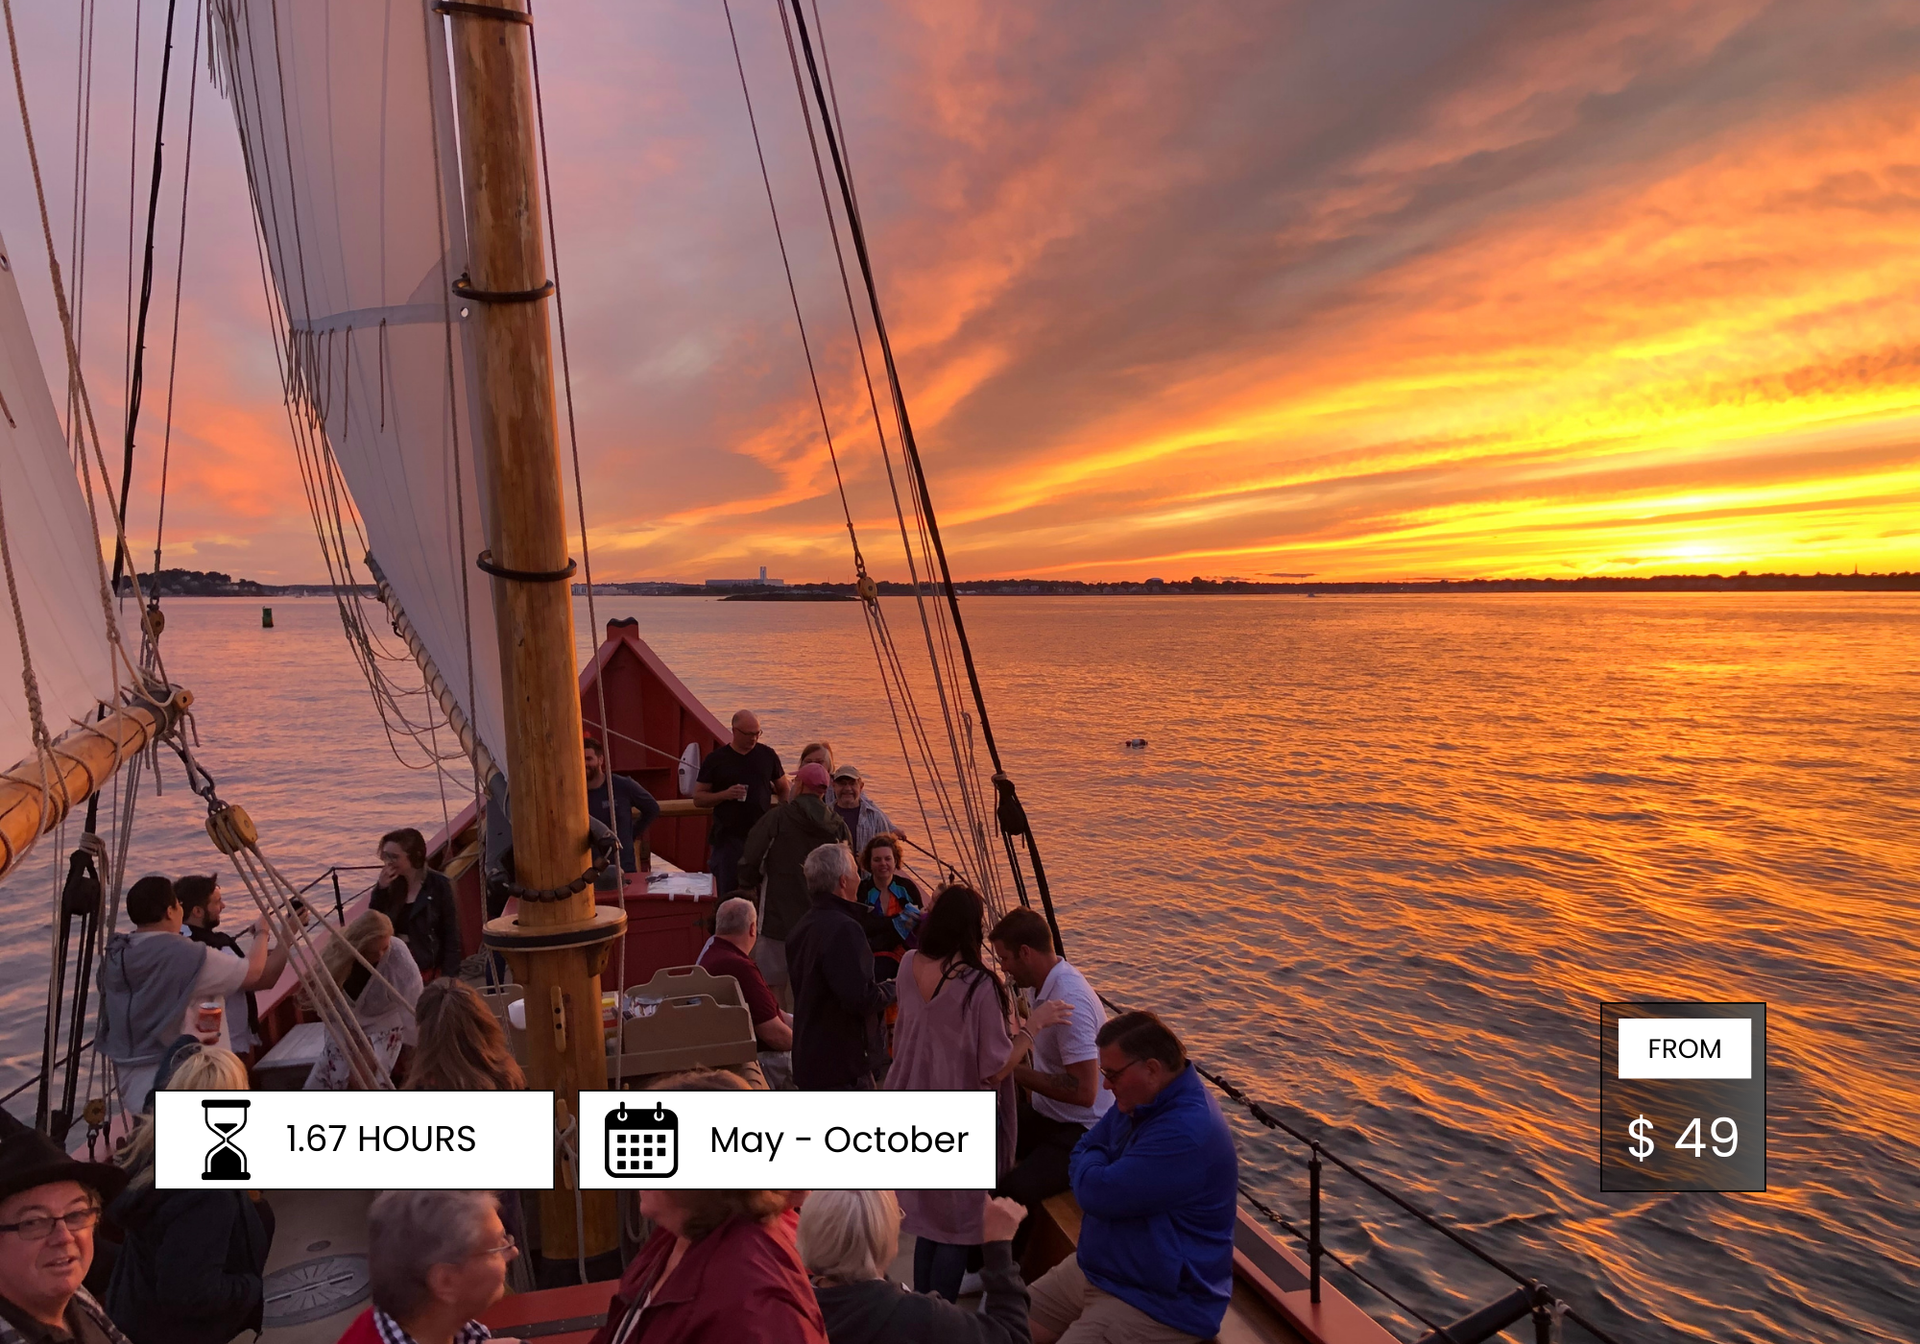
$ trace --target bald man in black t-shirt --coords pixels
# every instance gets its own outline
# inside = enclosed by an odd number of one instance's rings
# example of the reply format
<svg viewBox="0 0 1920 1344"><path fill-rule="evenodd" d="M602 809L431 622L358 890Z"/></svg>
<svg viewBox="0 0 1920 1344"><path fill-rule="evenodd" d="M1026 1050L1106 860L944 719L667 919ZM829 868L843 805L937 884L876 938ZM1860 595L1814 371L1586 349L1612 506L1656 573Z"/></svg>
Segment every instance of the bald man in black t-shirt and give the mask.
<svg viewBox="0 0 1920 1344"><path fill-rule="evenodd" d="M739 859L747 836L756 822L777 802L786 802L790 785L778 753L761 742L761 729L754 713L741 709L731 717L732 741L717 748L704 759L693 793L695 804L712 807L710 870L715 878L715 895L724 898L733 893Z"/></svg>

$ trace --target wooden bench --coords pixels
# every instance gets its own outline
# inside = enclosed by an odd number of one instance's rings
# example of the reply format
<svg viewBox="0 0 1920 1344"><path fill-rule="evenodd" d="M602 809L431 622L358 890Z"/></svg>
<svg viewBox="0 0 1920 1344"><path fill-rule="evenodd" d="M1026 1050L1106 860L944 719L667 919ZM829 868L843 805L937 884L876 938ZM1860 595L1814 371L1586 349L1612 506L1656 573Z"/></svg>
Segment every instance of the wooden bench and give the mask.
<svg viewBox="0 0 1920 1344"><path fill-rule="evenodd" d="M1033 1216L1021 1260L1022 1276L1030 1283L1073 1253L1077 1245L1084 1216L1073 1194L1069 1191L1047 1197Z"/></svg>
<svg viewBox="0 0 1920 1344"><path fill-rule="evenodd" d="M586 1344L604 1323L617 1283L616 1279L504 1297L480 1316L483 1323L498 1335L546 1344Z"/></svg>
<svg viewBox="0 0 1920 1344"><path fill-rule="evenodd" d="M304 1022L292 1026L252 1068L252 1087L256 1090L300 1090L325 1050L326 1028L321 1022Z"/></svg>

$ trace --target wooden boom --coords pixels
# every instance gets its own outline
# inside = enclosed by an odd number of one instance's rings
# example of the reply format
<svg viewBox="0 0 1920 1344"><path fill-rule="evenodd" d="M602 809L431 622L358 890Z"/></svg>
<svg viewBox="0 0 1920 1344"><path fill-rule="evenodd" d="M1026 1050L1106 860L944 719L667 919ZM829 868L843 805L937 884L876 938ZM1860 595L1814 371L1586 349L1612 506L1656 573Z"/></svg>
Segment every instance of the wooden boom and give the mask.
<svg viewBox="0 0 1920 1344"><path fill-rule="evenodd" d="M170 728L192 701L191 692L176 687L164 704L142 699L122 707L99 721L75 727L51 744L56 766L51 780L38 755L25 759L0 776L0 879L9 874L37 836L53 830L73 809L93 795L124 764Z"/></svg>

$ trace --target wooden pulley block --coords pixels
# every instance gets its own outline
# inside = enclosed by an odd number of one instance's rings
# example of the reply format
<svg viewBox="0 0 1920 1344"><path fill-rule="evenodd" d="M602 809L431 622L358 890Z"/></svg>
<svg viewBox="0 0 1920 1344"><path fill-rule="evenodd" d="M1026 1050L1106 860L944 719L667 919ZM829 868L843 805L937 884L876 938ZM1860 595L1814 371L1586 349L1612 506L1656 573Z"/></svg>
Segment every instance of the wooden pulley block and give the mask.
<svg viewBox="0 0 1920 1344"><path fill-rule="evenodd" d="M249 849L257 844L258 832L249 815L238 805L226 804L210 813L206 826L210 838L221 853L229 856L241 849Z"/></svg>

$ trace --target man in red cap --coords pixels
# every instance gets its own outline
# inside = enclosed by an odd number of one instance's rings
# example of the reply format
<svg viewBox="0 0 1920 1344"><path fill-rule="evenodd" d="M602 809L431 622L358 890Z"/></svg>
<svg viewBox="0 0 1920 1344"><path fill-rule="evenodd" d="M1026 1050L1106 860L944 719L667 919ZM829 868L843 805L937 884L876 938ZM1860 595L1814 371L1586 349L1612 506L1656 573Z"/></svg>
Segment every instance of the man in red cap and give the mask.
<svg viewBox="0 0 1920 1344"><path fill-rule="evenodd" d="M20 1127L0 1142L0 1344L128 1344L125 1336L109 1319L103 1307L82 1286L94 1255L94 1233L103 1205L122 1191L127 1174L116 1166L74 1160L39 1131Z"/></svg>
<svg viewBox="0 0 1920 1344"><path fill-rule="evenodd" d="M828 800L832 785L826 767L811 761L796 772L794 798L770 811L755 824L747 838L738 867L738 887L742 895L756 896L764 878L759 937L752 953L766 980L786 1010L793 1007L786 952L786 938L810 907L803 865L808 854L822 845L850 842L851 833Z"/></svg>

